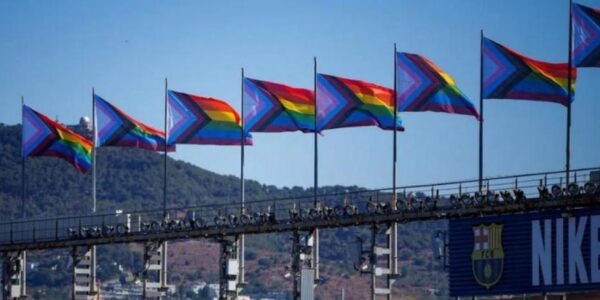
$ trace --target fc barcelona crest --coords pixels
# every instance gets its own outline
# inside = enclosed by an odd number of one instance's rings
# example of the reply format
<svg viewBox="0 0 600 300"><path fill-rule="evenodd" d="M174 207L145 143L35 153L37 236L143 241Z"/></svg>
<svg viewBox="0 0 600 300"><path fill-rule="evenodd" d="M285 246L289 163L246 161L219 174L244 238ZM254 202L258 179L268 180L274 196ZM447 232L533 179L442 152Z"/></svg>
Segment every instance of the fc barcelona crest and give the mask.
<svg viewBox="0 0 600 300"><path fill-rule="evenodd" d="M472 268L474 277L478 284L488 289L498 283L502 276L504 260L504 251L502 245L502 235L503 225L496 224L484 225L473 226L474 240L472 256Z"/></svg>

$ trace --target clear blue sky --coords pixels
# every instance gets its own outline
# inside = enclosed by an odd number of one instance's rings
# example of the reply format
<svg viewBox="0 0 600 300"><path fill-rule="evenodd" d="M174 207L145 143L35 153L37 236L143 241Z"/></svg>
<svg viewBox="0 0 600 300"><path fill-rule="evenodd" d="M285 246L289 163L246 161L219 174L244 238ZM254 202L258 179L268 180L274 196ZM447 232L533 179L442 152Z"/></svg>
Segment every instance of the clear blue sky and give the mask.
<svg viewBox="0 0 600 300"><path fill-rule="evenodd" d="M140 120L158 128L163 126L163 80L168 77L171 89L224 99L236 108L240 108L240 68L245 67L247 76L312 88L312 57L318 57L320 72L365 80L389 86L393 83L393 43L397 41L399 50L424 54L454 77L459 86L478 106L479 84L479 40L480 28L489 37L537 59L559 62L567 60L568 0L486 0L440 1L434 0L370 1L339 1L0 1L0 122L11 124L20 122L19 96L24 95L27 103L38 110L65 123L74 123L83 115L91 115L91 89ZM485 176L562 169L564 165L566 109L560 105L521 101L485 100ZM398 136L398 184L424 183L477 177L478 123L472 117L434 113L402 113L406 131ZM391 186L392 133L373 127L330 130L320 139L320 184L354 184L371 188ZM312 186L312 136L300 133L254 133L255 146L246 148L246 176L264 183L282 186ZM600 83L600 69L580 69L576 99L573 105L573 167L599 166L600 98L597 89ZM239 175L239 147L180 146L172 156L221 174ZM582 4L600 7L599 0L581 0Z"/></svg>

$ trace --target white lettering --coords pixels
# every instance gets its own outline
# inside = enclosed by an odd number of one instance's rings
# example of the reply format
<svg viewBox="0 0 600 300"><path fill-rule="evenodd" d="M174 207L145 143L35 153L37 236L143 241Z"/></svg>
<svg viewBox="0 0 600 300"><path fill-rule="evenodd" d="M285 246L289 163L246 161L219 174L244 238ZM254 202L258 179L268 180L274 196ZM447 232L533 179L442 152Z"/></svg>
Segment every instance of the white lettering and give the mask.
<svg viewBox="0 0 600 300"><path fill-rule="evenodd" d="M544 237L542 237L540 225L540 221L535 219L532 223L532 276L532 286L540 286L540 280L539 276L540 272L540 268L544 281L544 285L552 285L552 271L551 260L552 256L551 249L551 220L544 220Z"/></svg>
<svg viewBox="0 0 600 300"><path fill-rule="evenodd" d="M574 217L569 218L568 223L568 246L569 284L576 284L576 275L579 274L580 283L588 283L588 279L587 274L583 260L581 249L581 246L587 221L587 216L582 216L576 229L576 218Z"/></svg>
<svg viewBox="0 0 600 300"><path fill-rule="evenodd" d="M591 248L590 259L590 265L591 278L592 282L596 283L600 282L600 272L599 263L598 259L600 254L600 242L598 239L598 231L600 227L600 216L591 216L590 233L590 244Z"/></svg>
<svg viewBox="0 0 600 300"><path fill-rule="evenodd" d="M556 221L556 284L564 285L564 243L563 239L564 231L564 223L562 218L558 218Z"/></svg>

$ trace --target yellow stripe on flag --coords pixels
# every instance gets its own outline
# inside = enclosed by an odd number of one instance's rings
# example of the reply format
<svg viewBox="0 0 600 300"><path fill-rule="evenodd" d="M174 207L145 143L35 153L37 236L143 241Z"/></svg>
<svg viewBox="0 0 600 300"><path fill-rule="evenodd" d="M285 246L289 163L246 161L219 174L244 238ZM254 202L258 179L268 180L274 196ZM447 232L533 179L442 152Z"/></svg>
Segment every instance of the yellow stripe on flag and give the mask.
<svg viewBox="0 0 600 300"><path fill-rule="evenodd" d="M285 109L297 112L301 114L310 115L314 115L314 109L315 109L314 105L305 104L301 103L294 102L281 98L279 100L281 104Z"/></svg>
<svg viewBox="0 0 600 300"><path fill-rule="evenodd" d="M211 119L215 121L219 121L228 122L238 123L236 119L236 115L235 114L231 112L219 111L209 110L205 110L205 112L209 117Z"/></svg>

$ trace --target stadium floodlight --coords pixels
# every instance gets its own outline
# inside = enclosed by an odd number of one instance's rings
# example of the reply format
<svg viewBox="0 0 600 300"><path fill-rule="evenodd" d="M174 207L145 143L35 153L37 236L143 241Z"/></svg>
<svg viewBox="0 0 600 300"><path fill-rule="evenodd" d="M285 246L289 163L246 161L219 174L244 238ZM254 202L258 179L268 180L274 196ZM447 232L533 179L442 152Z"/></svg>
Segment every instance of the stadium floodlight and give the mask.
<svg viewBox="0 0 600 300"><path fill-rule="evenodd" d="M239 218L234 214L230 214L228 219L229 221L229 226L232 227L237 227L239 224Z"/></svg>
<svg viewBox="0 0 600 300"><path fill-rule="evenodd" d="M560 185L556 184L554 184L551 188L551 193L554 198L558 198L562 196L563 195L563 191Z"/></svg>
<svg viewBox="0 0 600 300"><path fill-rule="evenodd" d="M398 211L402 211L402 212L407 210L407 205L405 200L401 199L398 199L396 203L396 208Z"/></svg>
<svg viewBox="0 0 600 300"><path fill-rule="evenodd" d="M486 202L485 195L484 195L479 192L475 192L473 197L475 206L479 207L483 207L484 206Z"/></svg>
<svg viewBox="0 0 600 300"><path fill-rule="evenodd" d="M596 193L598 189L597 185L594 183L590 181L589 181L585 183L583 188L586 194L588 195L592 195Z"/></svg>
<svg viewBox="0 0 600 300"><path fill-rule="evenodd" d="M99 227L95 226L94 226L89 229L89 231L90 237L95 238L97 238L101 236L101 229Z"/></svg>
<svg viewBox="0 0 600 300"><path fill-rule="evenodd" d="M542 200L547 200L551 199L552 195L548 189L545 185L540 185L536 188L538 189L539 197Z"/></svg>
<svg viewBox="0 0 600 300"><path fill-rule="evenodd" d="M78 238L79 235L79 231L76 229L72 228L68 228L68 235L72 238Z"/></svg>
<svg viewBox="0 0 600 300"><path fill-rule="evenodd" d="M377 203L371 200L369 200L368 202L367 200L366 206L367 212L370 214L376 214L378 209L378 207Z"/></svg>
<svg viewBox="0 0 600 300"><path fill-rule="evenodd" d="M89 229L86 227L81 227L79 231L79 236L80 238L84 238L84 239L89 237Z"/></svg>
<svg viewBox="0 0 600 300"><path fill-rule="evenodd" d="M271 206L269 205L267 208L267 212L265 216L266 221L271 224L276 224L277 222L276 215Z"/></svg>
<svg viewBox="0 0 600 300"><path fill-rule="evenodd" d="M322 211L323 217L329 219L331 219L335 217L334 210L332 207L327 206L323 206Z"/></svg>
<svg viewBox="0 0 600 300"><path fill-rule="evenodd" d="M488 190L486 194L487 205L494 206L501 204L500 197L500 195L494 191Z"/></svg>
<svg viewBox="0 0 600 300"><path fill-rule="evenodd" d="M449 198L449 203L452 208L459 208L460 206L460 202L459 197L455 196L457 195L451 194Z"/></svg>
<svg viewBox="0 0 600 300"><path fill-rule="evenodd" d="M433 199L430 197L426 197L424 200L424 204L427 209L427 210L432 211L436 210L437 206L437 199Z"/></svg>
<svg viewBox="0 0 600 300"><path fill-rule="evenodd" d="M333 212L335 216L336 217L341 218L345 216L345 207L341 205L337 205L333 207Z"/></svg>
<svg viewBox="0 0 600 300"><path fill-rule="evenodd" d="M301 217L300 209L297 208L295 203L292 208L289 209L289 215L290 219L294 222L300 221Z"/></svg>
<svg viewBox="0 0 600 300"><path fill-rule="evenodd" d="M266 223L266 217L263 213L259 212L255 212L253 215L253 220L255 225L261 225L265 223Z"/></svg>
<svg viewBox="0 0 600 300"><path fill-rule="evenodd" d="M580 188L578 184L574 182L571 182L567 187L567 191L569 195L570 196L575 197L573 196L578 196L580 193Z"/></svg>
<svg viewBox="0 0 600 300"><path fill-rule="evenodd" d="M346 204L344 207L344 213L349 216L353 216L357 214L358 214L358 209L355 205L351 204Z"/></svg>
<svg viewBox="0 0 600 300"><path fill-rule="evenodd" d="M321 210L318 208L310 208L308 216L309 214L310 219L314 219L312 220L318 219L321 215Z"/></svg>
<svg viewBox="0 0 600 300"><path fill-rule="evenodd" d="M471 196L467 193L463 193L460 198L460 201L463 207L471 207L473 204L473 200Z"/></svg>
<svg viewBox="0 0 600 300"><path fill-rule="evenodd" d="M128 233L129 229L125 224L118 224L116 228L116 232L117 234L122 236Z"/></svg>
<svg viewBox="0 0 600 300"><path fill-rule="evenodd" d="M499 193L502 199L505 204L510 204L514 202L515 200L511 192L509 191L503 191Z"/></svg>
<svg viewBox="0 0 600 300"><path fill-rule="evenodd" d="M244 213L242 215L241 213L239 220L240 218L240 223L245 226L250 224L252 223L252 219L251 215Z"/></svg>
<svg viewBox="0 0 600 300"><path fill-rule="evenodd" d="M390 204L385 202L381 202L377 204L377 207L376 212L379 214L384 214L392 212L392 209Z"/></svg>
<svg viewBox="0 0 600 300"><path fill-rule="evenodd" d="M191 218L186 218L181 222L182 224L182 228L189 231L190 229L191 231L194 227L194 220Z"/></svg>
<svg viewBox="0 0 600 300"><path fill-rule="evenodd" d="M415 205L417 201L413 193L411 191L406 198L406 203L405 210L408 211L412 210L416 208Z"/></svg>
<svg viewBox="0 0 600 300"><path fill-rule="evenodd" d="M150 229L153 233L157 233L161 231L161 225L160 223L156 221L152 221L150 225Z"/></svg>
<svg viewBox="0 0 600 300"><path fill-rule="evenodd" d="M203 219L199 217L196 217L193 222L194 226L195 229L199 229L204 228L206 224L205 223Z"/></svg>
<svg viewBox="0 0 600 300"><path fill-rule="evenodd" d="M151 231L151 223L146 222L142 222L140 225L140 232L145 234Z"/></svg>
<svg viewBox="0 0 600 300"><path fill-rule="evenodd" d="M227 219L226 217L219 214L220 215L215 216L214 221L214 222L217 227L221 227L227 223Z"/></svg>
<svg viewBox="0 0 600 300"><path fill-rule="evenodd" d="M516 202L524 202L528 199L527 198L523 190L517 188L513 190L513 195L514 193L515 197Z"/></svg>
<svg viewBox="0 0 600 300"><path fill-rule="evenodd" d="M180 230L182 227L182 225L180 221L176 219L172 219L174 220L171 220L166 223L167 225L166 227L170 232Z"/></svg>
<svg viewBox="0 0 600 300"><path fill-rule="evenodd" d="M305 221L309 219L310 209L306 208L302 209L299 209L299 214L298 221Z"/></svg>

